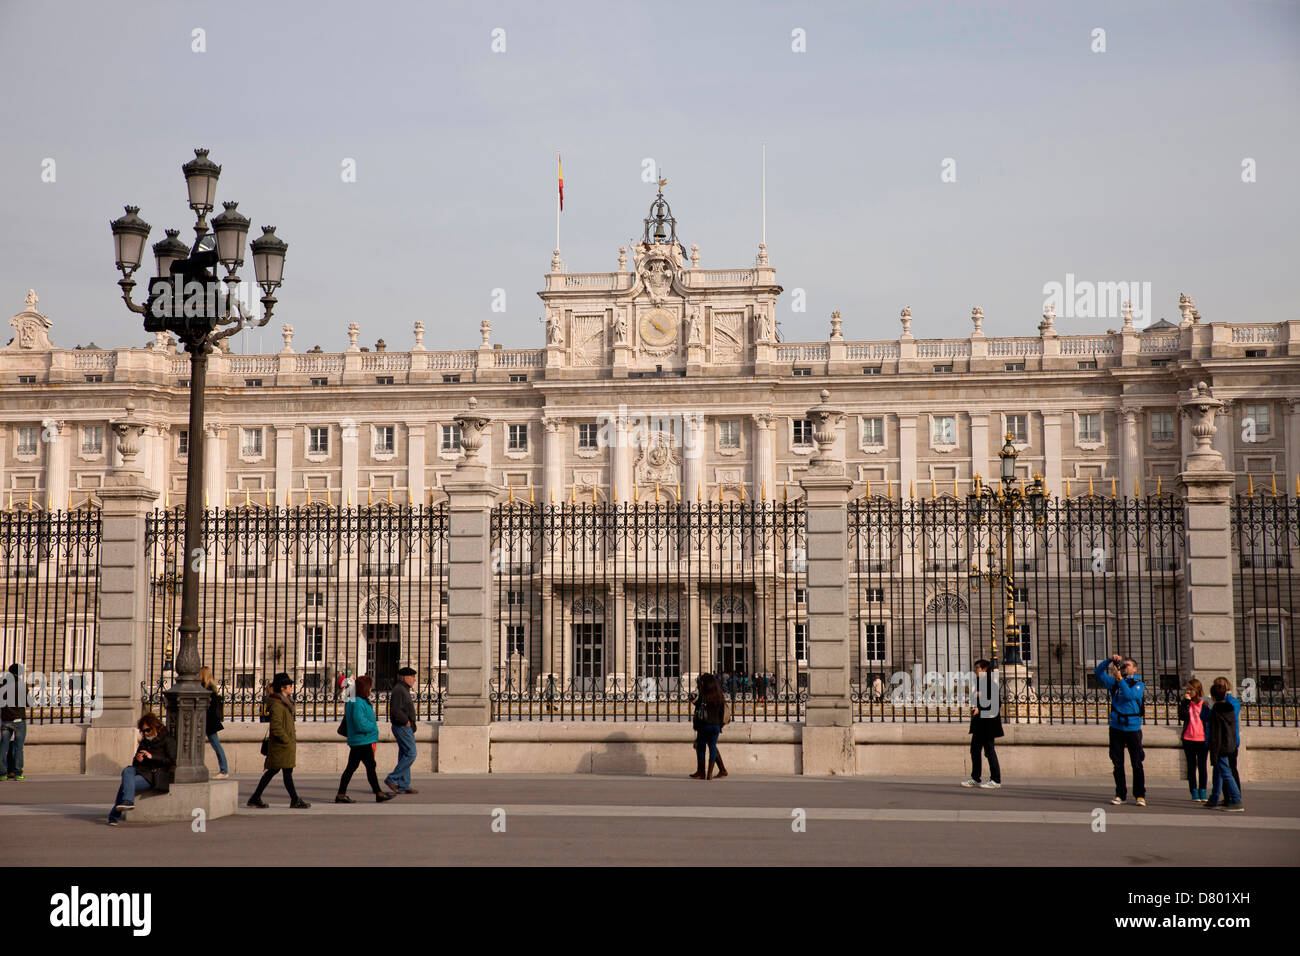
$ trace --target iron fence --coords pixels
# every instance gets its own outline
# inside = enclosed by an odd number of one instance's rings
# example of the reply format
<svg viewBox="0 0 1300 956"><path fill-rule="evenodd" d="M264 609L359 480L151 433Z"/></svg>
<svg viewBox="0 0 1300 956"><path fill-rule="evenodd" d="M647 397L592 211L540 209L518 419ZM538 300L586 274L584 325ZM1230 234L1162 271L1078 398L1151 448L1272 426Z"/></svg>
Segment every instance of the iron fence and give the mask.
<svg viewBox="0 0 1300 956"><path fill-rule="evenodd" d="M93 715L100 690L96 669L99 567L100 513L94 510L52 511L28 509L0 511L0 668L21 667L21 700L18 680L9 685L14 704L26 704L26 720L32 723L85 723Z"/></svg>
<svg viewBox="0 0 1300 956"><path fill-rule="evenodd" d="M213 670L229 720L256 720L262 717L267 686L277 671L293 675L299 719L338 720L349 691L347 680L366 673L375 680L377 713L386 714L387 694L401 665L418 671L412 694L420 719L440 720L445 689L447 516L444 506L377 506L335 509L326 505L209 509L203 515L203 553L187 558L197 562L200 575L200 659ZM151 679L141 689L145 706L156 709L162 706L162 692L175 680L174 655L179 643L185 511L179 509L155 511L146 522L146 547L150 587L147 671Z"/></svg>
<svg viewBox="0 0 1300 956"><path fill-rule="evenodd" d="M705 671L718 675L736 720L795 721L802 719L807 690L806 564L803 505L795 503L502 505L492 511L497 649L490 683L494 720L626 720L673 721L690 719L696 678Z"/></svg>
<svg viewBox="0 0 1300 956"><path fill-rule="evenodd" d="M981 657L997 663L1003 720L1042 723L1105 723L1109 697L1094 675L1094 666L1114 653L1134 657L1147 686L1145 718L1159 723L1176 721L1181 682L1189 675L1187 643L1180 606L1185 535L1183 502L1169 495L1132 500L1091 496L1045 501L1042 515L1035 517L1027 503L1001 497L983 506L948 497L903 502L881 497L859 499L849 504L850 596L855 633L850 635L851 692L856 719L867 721L963 722L968 720L973 661Z"/></svg>
<svg viewBox="0 0 1300 956"><path fill-rule="evenodd" d="M1300 499L1276 496L1238 496L1231 506L1231 534L1234 563L1235 663L1240 682L1236 691L1243 703L1241 718L1247 725L1296 726L1300 712L1300 697L1296 689L1297 674L1296 655L1300 647L1296 634L1299 585L1295 570L1300 553Z"/></svg>

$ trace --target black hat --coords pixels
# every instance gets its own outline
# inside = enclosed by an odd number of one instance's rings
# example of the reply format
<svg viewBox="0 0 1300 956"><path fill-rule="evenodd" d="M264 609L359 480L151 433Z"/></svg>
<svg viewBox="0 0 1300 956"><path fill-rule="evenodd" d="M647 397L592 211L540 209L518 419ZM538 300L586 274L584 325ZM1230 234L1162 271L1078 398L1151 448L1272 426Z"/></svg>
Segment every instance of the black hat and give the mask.
<svg viewBox="0 0 1300 956"><path fill-rule="evenodd" d="M416 670L410 667L402 667L397 672L398 677L412 676L416 676L417 672Z"/></svg>
<svg viewBox="0 0 1300 956"><path fill-rule="evenodd" d="M278 692L285 686L294 684L294 679L288 674L284 672L280 672L275 675L272 682L273 691Z"/></svg>

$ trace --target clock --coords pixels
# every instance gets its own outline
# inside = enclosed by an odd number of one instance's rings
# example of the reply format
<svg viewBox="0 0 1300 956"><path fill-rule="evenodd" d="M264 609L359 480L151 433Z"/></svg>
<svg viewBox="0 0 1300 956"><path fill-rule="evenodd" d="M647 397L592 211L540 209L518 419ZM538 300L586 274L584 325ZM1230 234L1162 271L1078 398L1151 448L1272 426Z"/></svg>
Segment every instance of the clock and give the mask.
<svg viewBox="0 0 1300 956"><path fill-rule="evenodd" d="M660 347L668 345L677 339L678 331L678 321L677 317L664 310L654 310L644 315L640 321L639 326L640 338L647 345L653 347Z"/></svg>

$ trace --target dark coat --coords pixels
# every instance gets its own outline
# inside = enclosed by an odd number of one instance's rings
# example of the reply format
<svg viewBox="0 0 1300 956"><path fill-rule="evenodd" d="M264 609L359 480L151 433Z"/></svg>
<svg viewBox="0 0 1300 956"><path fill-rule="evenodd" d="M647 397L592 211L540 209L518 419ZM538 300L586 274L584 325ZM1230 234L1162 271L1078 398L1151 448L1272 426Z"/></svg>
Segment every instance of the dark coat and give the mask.
<svg viewBox="0 0 1300 956"><path fill-rule="evenodd" d="M697 698L695 713L693 717L693 729L698 731L703 725L722 726L726 707L725 702L721 704L710 703L702 698Z"/></svg>
<svg viewBox="0 0 1300 956"><path fill-rule="evenodd" d="M413 731L416 725L416 714L410 689L405 682L399 678L393 685L390 693L388 706L390 723L394 726L403 726L409 722Z"/></svg>
<svg viewBox="0 0 1300 956"><path fill-rule="evenodd" d="M1237 732L1234 724L1235 710L1228 701L1219 701L1212 707L1209 728L1209 746L1211 758L1216 760L1221 757L1234 755L1238 748Z"/></svg>
<svg viewBox="0 0 1300 956"><path fill-rule="evenodd" d="M147 752L149 756L133 763L137 772L150 782L152 790L159 793L168 792L177 757L177 744L175 738L169 733L165 732L154 739L142 738L137 748Z"/></svg>
<svg viewBox="0 0 1300 956"><path fill-rule="evenodd" d="M214 689L211 694L206 717L205 730L205 735L209 736L220 731L224 728L223 719L223 699Z"/></svg>
<svg viewBox="0 0 1300 956"><path fill-rule="evenodd" d="M270 726L267 755L264 764L264 769L270 770L293 769L296 764L296 730L291 698L286 698L279 694L274 694L269 698L270 714Z"/></svg>
<svg viewBox="0 0 1300 956"><path fill-rule="evenodd" d="M980 674L972 691L972 714L968 731L975 741L983 742L1003 737L1004 733L999 710L992 717L980 716L980 712L987 713L996 709L993 705L998 702L994 699L996 687L989 674Z"/></svg>

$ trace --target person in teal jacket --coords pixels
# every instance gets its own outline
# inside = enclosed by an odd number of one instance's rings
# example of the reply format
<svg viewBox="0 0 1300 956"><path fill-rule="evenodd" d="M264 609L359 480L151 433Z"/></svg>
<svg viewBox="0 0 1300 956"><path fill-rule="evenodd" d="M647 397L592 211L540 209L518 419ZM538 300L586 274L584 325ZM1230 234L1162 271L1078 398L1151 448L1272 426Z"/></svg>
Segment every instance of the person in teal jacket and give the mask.
<svg viewBox="0 0 1300 956"><path fill-rule="evenodd" d="M359 764L365 766L368 781L378 803L392 799L392 795L381 791L376 772L375 752L378 744L378 726L373 708L369 699L374 684L370 676L362 675L357 678L355 684L355 697L346 704L345 711L347 742L350 749L348 762L340 781L335 803L354 803L346 793L351 779Z"/></svg>
<svg viewBox="0 0 1300 956"><path fill-rule="evenodd" d="M1146 807L1142 738L1142 718L1146 685L1138 674L1136 662L1131 658L1114 655L1107 660L1100 662L1095 670L1095 676L1110 694L1109 727L1109 753L1112 761L1116 795L1111 802L1116 805L1124 804L1127 797L1124 756L1127 750L1133 769L1133 787L1138 807Z"/></svg>

